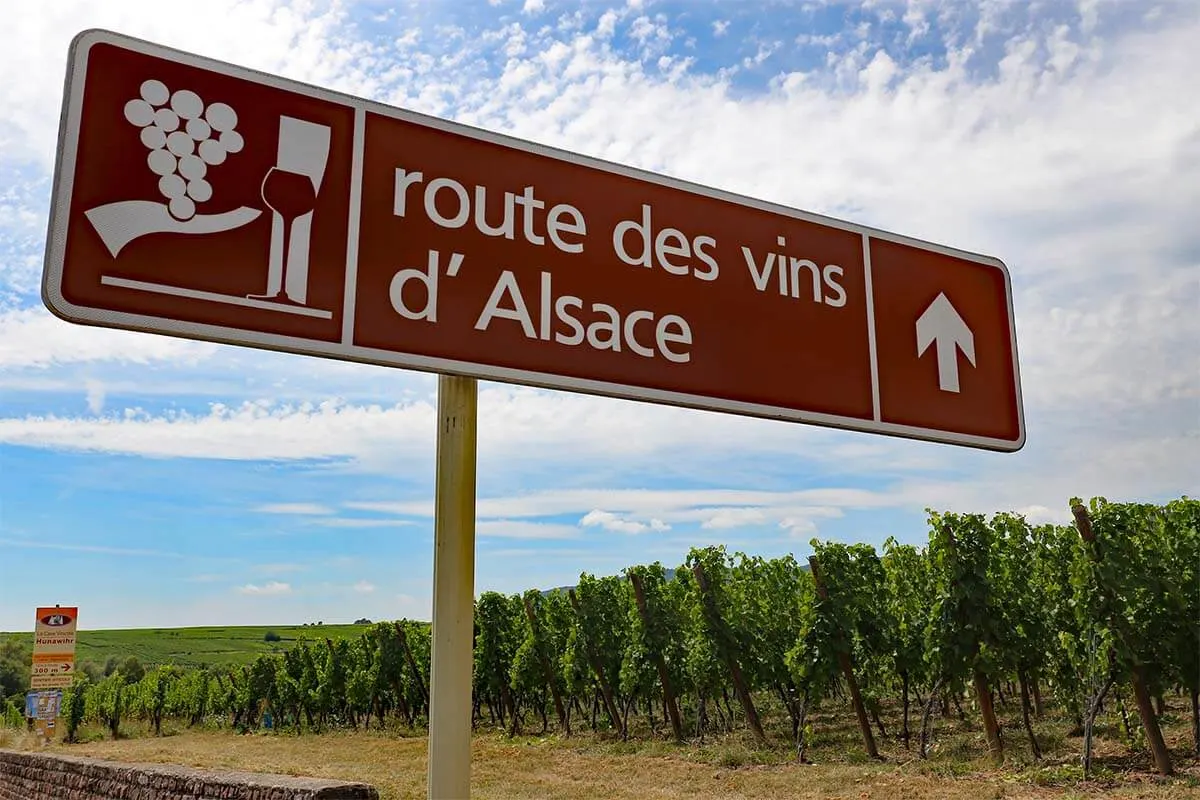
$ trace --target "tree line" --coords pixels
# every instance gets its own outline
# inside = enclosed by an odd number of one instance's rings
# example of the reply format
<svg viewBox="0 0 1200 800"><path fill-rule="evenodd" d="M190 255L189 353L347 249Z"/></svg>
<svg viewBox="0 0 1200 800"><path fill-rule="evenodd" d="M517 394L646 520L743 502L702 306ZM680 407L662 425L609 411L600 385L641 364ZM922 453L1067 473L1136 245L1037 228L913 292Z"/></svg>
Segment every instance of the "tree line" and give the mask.
<svg viewBox="0 0 1200 800"><path fill-rule="evenodd" d="M475 609L473 720L476 726L502 728L512 735L534 728L569 735L580 726L617 736L660 735L683 741L741 729L764 745L784 734L802 761L812 734L813 710L833 704L852 707L866 754L878 758L876 735L887 736L883 708L895 709L899 729L892 734L926 758L938 715L969 700L983 725L989 753L998 764L1006 757L995 704L1018 703L1031 753L1041 757L1034 725L1052 698L1083 737L1085 771L1090 768L1092 730L1104 703L1134 701L1143 739L1161 773L1174 770L1159 724L1167 693L1189 696L1194 746L1200 754L1200 501L1185 497L1163 504L1070 500L1073 525L1031 524L1021 514L928 513L928 540L922 547L888 539L882 547L814 540L808 562L727 552L722 546L691 549L684 563L670 572L660 563L628 567L620 576L581 575L576 586L563 590L480 594ZM192 669L160 664L137 679L120 668L98 680L84 672L64 694L66 736L73 738L84 721L103 724L116 736L123 719L144 719L158 732L167 718L191 725L214 721L244 730L266 726L299 731L428 724L430 632L424 621L378 621L356 640L303 639L281 654L264 654L245 666ZM645 722L632 731L631 713Z"/></svg>

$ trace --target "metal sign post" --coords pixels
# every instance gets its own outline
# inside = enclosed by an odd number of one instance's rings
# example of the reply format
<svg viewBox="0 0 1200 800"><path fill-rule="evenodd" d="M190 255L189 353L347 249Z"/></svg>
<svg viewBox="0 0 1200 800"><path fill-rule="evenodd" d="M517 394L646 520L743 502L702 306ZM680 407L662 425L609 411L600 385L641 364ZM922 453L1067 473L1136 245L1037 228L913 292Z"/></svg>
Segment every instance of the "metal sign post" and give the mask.
<svg viewBox="0 0 1200 800"><path fill-rule="evenodd" d="M433 602L432 617L432 655L430 685L430 724L428 744L428 797L432 800L461 800L470 796L473 648L477 408L477 379L470 377L440 375L438 382L438 414Z"/></svg>

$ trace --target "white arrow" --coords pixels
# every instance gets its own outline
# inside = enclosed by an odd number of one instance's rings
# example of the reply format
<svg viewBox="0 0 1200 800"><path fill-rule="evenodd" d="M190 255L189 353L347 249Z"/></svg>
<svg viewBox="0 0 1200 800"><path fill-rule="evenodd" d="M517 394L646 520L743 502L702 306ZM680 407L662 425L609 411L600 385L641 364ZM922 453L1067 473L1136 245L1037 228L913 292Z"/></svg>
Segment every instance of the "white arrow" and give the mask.
<svg viewBox="0 0 1200 800"><path fill-rule="evenodd" d="M957 350L961 349L972 366L976 365L973 333L943 292L939 294L916 322L917 350L918 358L932 345L936 343L939 383L939 388L943 391L959 393L959 380Z"/></svg>

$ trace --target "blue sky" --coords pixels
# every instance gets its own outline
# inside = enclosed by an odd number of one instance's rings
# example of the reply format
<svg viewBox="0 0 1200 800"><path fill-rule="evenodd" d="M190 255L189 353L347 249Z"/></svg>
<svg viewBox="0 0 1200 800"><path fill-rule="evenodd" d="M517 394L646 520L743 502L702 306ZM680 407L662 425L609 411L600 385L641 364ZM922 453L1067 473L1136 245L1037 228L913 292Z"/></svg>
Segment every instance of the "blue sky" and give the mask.
<svg viewBox="0 0 1200 800"><path fill-rule="evenodd" d="M721 543L753 554L806 556L812 536L847 541L925 541L924 508L1025 512L1034 520L1066 520L1071 495L1163 501L1200 486L1200 239L1193 218L1200 201L1200 114L1189 100L1199 65L1200 9L1194 3L1056 2L575 2L437 2L214 0L204 3L62 1L29 7L0 38L0 430L0 630L28 629L37 604L80 605L82 627L331 621L429 615L435 379L429 375L65 324L44 311L38 294L63 71L68 40L83 27L103 27L323 86L751 195L1001 257L1012 272L1029 444L1013 455L488 383L481 383L477 591L550 587L648 560L679 564L691 545Z"/></svg>

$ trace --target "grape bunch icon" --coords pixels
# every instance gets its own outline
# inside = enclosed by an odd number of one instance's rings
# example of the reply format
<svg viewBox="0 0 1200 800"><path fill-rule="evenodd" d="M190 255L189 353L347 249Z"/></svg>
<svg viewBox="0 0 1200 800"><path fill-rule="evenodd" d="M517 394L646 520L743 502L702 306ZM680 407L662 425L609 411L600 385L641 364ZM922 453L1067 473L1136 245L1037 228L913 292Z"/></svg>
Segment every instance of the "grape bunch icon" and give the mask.
<svg viewBox="0 0 1200 800"><path fill-rule="evenodd" d="M193 235L202 235L232 230L248 224L262 214L262 209L244 206L212 210L210 203L214 195L210 170L245 148L246 142L238 128L238 115L231 105L219 101L206 105L199 94L186 88L171 92L164 82L153 78L140 83L137 96L124 103L123 118L138 129L141 142L148 151L146 162L150 172L158 178L157 189L164 200L134 199L119 200L96 206L83 212L114 259L131 241L150 234L170 232Z"/></svg>
<svg viewBox="0 0 1200 800"><path fill-rule="evenodd" d="M206 106L198 94L185 88L172 93L162 81L151 79L141 83L139 97L128 101L123 109L126 120L141 129L140 140L149 150L147 163L151 171L159 176L158 189L167 201L170 215L183 222L196 215L197 204L211 200L213 189L207 178L209 168L223 163L228 155L238 153L244 146L243 137L236 129L238 119L235 110L227 104L218 102Z"/></svg>
<svg viewBox="0 0 1200 800"><path fill-rule="evenodd" d="M114 260L128 244L147 235L206 236L240 229L267 214L269 223L261 257L247 251L256 248L253 237L242 237L230 265L266 271L264 285L247 283L234 293L203 291L205 300L330 319L332 311L308 307L308 277L313 219L330 154L332 126L284 113L275 116L256 106L243 122L250 144L238 129L239 116L230 102L208 102L195 89L205 90L203 81L186 87L169 87L167 83L149 75L128 86L122 111L123 119L135 128L146 153L146 165L157 181L158 198L128 197L97 205L82 212ZM273 148L275 158L260 179L236 168L222 181L234 181L223 202L214 202L212 171L248 147L251 161L260 163ZM101 282L139 291L176 294L198 290L120 276L104 276ZM124 143L115 146L138 148L129 132L115 115L104 117L103 127L114 121ZM128 182L110 179L106 182L116 191L128 191ZM234 94L220 99L249 104L256 102ZM261 205L248 195L253 180Z"/></svg>

